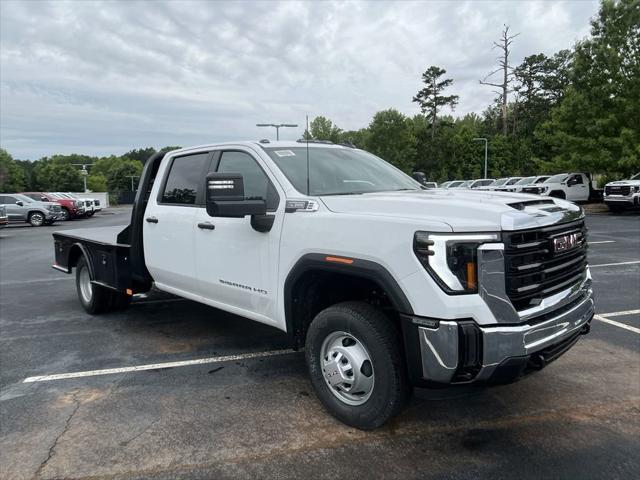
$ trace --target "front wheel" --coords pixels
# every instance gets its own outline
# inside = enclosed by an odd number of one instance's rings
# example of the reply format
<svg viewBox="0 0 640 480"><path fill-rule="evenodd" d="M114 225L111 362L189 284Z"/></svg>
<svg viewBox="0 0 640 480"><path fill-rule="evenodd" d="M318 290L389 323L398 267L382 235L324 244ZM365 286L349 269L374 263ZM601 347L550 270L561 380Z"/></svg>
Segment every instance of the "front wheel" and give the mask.
<svg viewBox="0 0 640 480"><path fill-rule="evenodd" d="M33 212L29 214L28 220L31 225L35 227L38 227L43 225L45 221L45 219L44 215L40 212Z"/></svg>
<svg viewBox="0 0 640 480"><path fill-rule="evenodd" d="M331 414L348 425L365 430L373 429L382 425L403 408L410 393L402 352L399 333L393 323L383 312L363 302L344 302L325 309L316 316L309 327L306 338L305 355L312 384L319 399Z"/></svg>
<svg viewBox="0 0 640 480"><path fill-rule="evenodd" d="M70 219L71 218L70 213L68 209L63 207L61 210L60 218L58 218L62 221L66 221Z"/></svg>

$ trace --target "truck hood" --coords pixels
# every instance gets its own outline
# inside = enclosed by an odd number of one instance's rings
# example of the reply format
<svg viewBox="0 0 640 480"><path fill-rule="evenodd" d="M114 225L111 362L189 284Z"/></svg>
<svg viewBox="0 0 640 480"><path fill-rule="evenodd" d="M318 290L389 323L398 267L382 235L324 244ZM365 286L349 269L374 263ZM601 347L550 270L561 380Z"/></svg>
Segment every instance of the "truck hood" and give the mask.
<svg viewBox="0 0 640 480"><path fill-rule="evenodd" d="M349 195L325 196L320 198L330 211L337 213L402 218L413 221L438 222L449 225L453 231L483 231L516 230L555 224L579 218L583 215L581 207L560 199L521 194L472 190L431 189L418 191L384 192Z"/></svg>

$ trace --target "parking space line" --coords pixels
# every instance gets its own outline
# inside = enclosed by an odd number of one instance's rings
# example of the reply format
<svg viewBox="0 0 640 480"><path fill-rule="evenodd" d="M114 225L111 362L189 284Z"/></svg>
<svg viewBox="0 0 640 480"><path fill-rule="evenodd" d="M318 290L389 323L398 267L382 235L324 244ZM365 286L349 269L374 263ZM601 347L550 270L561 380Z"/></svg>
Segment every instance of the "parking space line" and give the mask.
<svg viewBox="0 0 640 480"><path fill-rule="evenodd" d="M629 315L640 314L640 309L636 310L630 310L607 313L605 313L599 314L603 317L607 317L605 318L612 317Z"/></svg>
<svg viewBox="0 0 640 480"><path fill-rule="evenodd" d="M23 280L19 280L0 282L0 286L7 286L38 283L56 282L60 280L71 280L76 278L74 277L65 277L59 276L61 277L53 277L49 279L39 279Z"/></svg>
<svg viewBox="0 0 640 480"><path fill-rule="evenodd" d="M615 243L615 241L611 240L607 240L603 241L592 241L588 242L589 245L602 244Z"/></svg>
<svg viewBox="0 0 640 480"><path fill-rule="evenodd" d="M182 361L161 363L97 370L73 372L69 373L46 375L29 377L23 380L23 383L28 383L48 381L95 376L161 369L165 369L197 365L217 363L232 361L269 357L293 353L296 351L290 349L282 349L269 351L213 357Z"/></svg>
<svg viewBox="0 0 640 480"><path fill-rule="evenodd" d="M633 332L637 334L640 334L640 328L633 327L617 321L611 320L600 315L596 314L593 318L600 321L620 328Z"/></svg>
<svg viewBox="0 0 640 480"><path fill-rule="evenodd" d="M627 265L640 264L640 261L628 261L630 262L626 262L610 263L606 264L590 265L590 268L607 267L612 266Z"/></svg>

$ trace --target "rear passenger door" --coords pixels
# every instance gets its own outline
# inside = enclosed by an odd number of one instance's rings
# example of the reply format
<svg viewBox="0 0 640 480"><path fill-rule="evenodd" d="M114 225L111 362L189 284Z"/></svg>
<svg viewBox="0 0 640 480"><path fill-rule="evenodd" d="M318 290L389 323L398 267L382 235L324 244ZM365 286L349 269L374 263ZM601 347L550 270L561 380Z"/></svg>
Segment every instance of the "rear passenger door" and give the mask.
<svg viewBox="0 0 640 480"><path fill-rule="evenodd" d="M196 276L194 233L196 212L204 203L204 195L205 177L209 167L211 156L210 152L199 152L193 154L171 157L167 159L159 172L154 189L149 199L145 213L143 228L145 263L155 282L160 288L189 298L197 297L198 284Z"/></svg>

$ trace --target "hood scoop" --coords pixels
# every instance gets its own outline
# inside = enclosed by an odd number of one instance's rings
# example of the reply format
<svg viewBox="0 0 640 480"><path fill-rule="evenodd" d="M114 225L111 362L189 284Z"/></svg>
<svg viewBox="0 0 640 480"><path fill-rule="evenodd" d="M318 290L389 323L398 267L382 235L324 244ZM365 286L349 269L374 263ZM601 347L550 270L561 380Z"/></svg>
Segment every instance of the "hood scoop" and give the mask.
<svg viewBox="0 0 640 480"><path fill-rule="evenodd" d="M552 200L530 200L507 204L512 208L523 211L528 207L537 207L552 206L555 207L551 209L547 208L540 208L546 211L555 211L562 210L562 208L556 205L556 203Z"/></svg>

